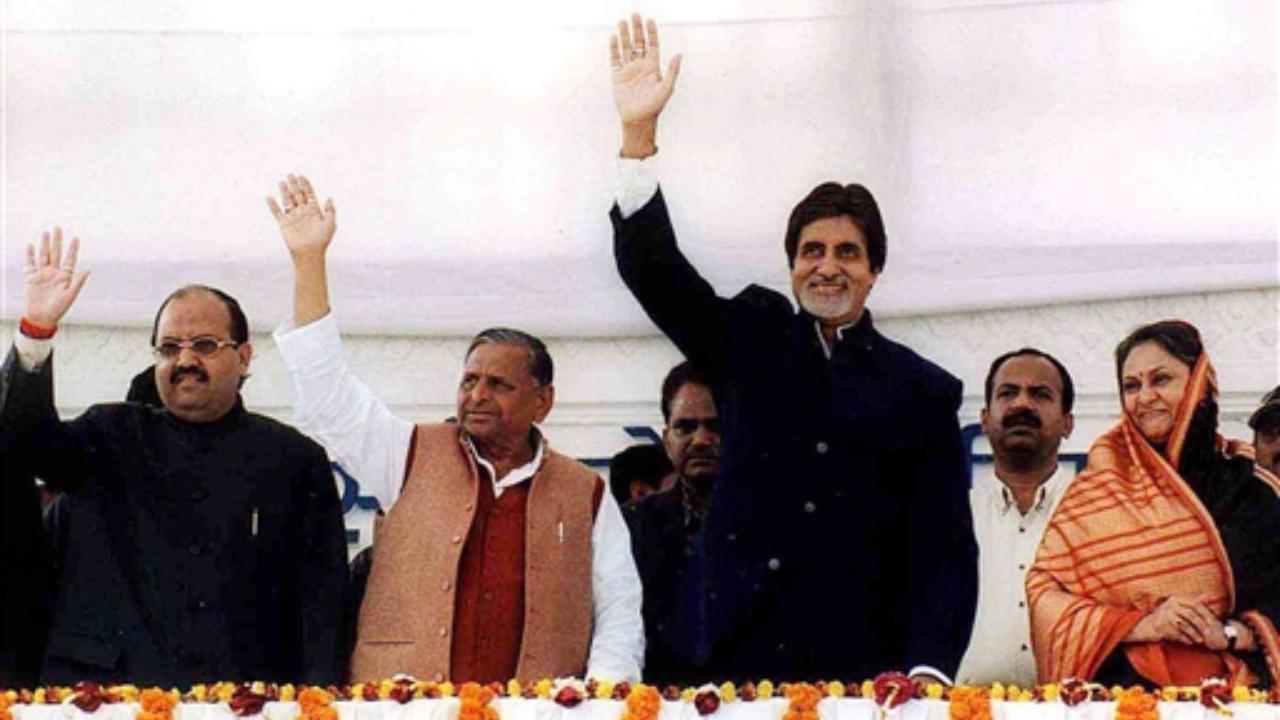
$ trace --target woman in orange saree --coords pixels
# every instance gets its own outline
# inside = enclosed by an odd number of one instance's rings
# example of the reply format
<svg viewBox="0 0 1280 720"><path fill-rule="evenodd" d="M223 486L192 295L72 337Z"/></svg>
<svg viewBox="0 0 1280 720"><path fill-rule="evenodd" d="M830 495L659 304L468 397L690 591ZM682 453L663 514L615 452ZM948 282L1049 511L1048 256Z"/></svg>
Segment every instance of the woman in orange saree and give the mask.
<svg viewBox="0 0 1280 720"><path fill-rule="evenodd" d="M1184 322L1168 321L1138 328L1116 348L1116 367L1124 413L1119 423L1093 443L1085 470L1069 487L1048 526L1027 582L1034 649L1041 683L1076 677L1110 684L1183 685L1218 676L1239 684L1280 686L1280 480L1255 465L1248 444L1224 440L1217 432L1218 409L1214 374L1196 328Z"/></svg>

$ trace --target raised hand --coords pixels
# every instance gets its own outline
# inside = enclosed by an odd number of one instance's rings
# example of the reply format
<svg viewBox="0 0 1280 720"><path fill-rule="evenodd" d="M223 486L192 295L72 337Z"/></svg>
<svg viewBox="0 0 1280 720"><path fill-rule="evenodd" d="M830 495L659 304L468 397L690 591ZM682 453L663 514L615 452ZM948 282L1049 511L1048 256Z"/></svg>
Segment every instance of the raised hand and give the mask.
<svg viewBox="0 0 1280 720"><path fill-rule="evenodd" d="M26 263L24 268L26 301L25 318L30 322L43 328L54 328L74 303L89 274L85 271L77 273L75 269L79 247L79 238L73 238L64 255L62 247L62 232L59 226L52 231L43 233L38 251L34 245L28 245Z"/></svg>
<svg viewBox="0 0 1280 720"><path fill-rule="evenodd" d="M610 37L610 53L614 99L624 130L624 156L633 156L637 150L650 155L656 148L628 146L652 145L657 119L671 96L679 73L682 56L676 55L669 63L665 77L661 72L659 39L656 25L652 19L644 23L638 14L632 14L630 25L625 21L619 21L617 35Z"/></svg>
<svg viewBox="0 0 1280 720"><path fill-rule="evenodd" d="M267 205L278 223L287 248L295 259L313 255L323 255L336 230L336 210L332 199L327 200L322 209L307 177L288 175L286 180L279 183L282 208L273 198L267 197Z"/></svg>

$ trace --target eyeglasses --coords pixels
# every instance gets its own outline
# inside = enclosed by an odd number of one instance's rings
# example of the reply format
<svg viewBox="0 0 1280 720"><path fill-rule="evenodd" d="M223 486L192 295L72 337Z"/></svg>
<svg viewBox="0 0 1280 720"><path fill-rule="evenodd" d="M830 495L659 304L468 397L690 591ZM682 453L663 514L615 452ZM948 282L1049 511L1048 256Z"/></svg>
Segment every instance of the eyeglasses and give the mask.
<svg viewBox="0 0 1280 720"><path fill-rule="evenodd" d="M171 360L176 359L184 348L190 348L195 355L206 358L212 357L226 347L236 348L243 344L237 341L221 340L210 337L200 337L181 341L166 340L153 347L153 354L158 358L164 360Z"/></svg>

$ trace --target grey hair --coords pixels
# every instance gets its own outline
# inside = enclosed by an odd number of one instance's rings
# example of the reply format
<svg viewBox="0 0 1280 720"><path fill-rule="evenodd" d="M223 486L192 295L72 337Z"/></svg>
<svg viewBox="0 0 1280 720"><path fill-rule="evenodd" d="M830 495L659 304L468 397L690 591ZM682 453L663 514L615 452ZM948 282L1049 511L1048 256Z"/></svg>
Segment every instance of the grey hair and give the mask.
<svg viewBox="0 0 1280 720"><path fill-rule="evenodd" d="M528 353L529 369L536 384L540 386L552 385L554 369L551 357L543 341L528 333L515 329L499 327L483 330L474 337L467 350L466 357L470 356L477 346L487 343L509 344L524 347Z"/></svg>

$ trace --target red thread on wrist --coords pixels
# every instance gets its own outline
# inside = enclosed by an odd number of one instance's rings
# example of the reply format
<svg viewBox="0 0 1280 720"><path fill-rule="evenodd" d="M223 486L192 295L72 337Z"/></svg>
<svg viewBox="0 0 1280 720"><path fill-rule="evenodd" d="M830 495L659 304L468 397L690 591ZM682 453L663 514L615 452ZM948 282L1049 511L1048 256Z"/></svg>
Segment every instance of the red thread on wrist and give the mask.
<svg viewBox="0 0 1280 720"><path fill-rule="evenodd" d="M40 340L52 338L57 333L57 327L56 323L53 327L43 327L30 321L25 317L21 317L19 331L25 336L32 339Z"/></svg>

